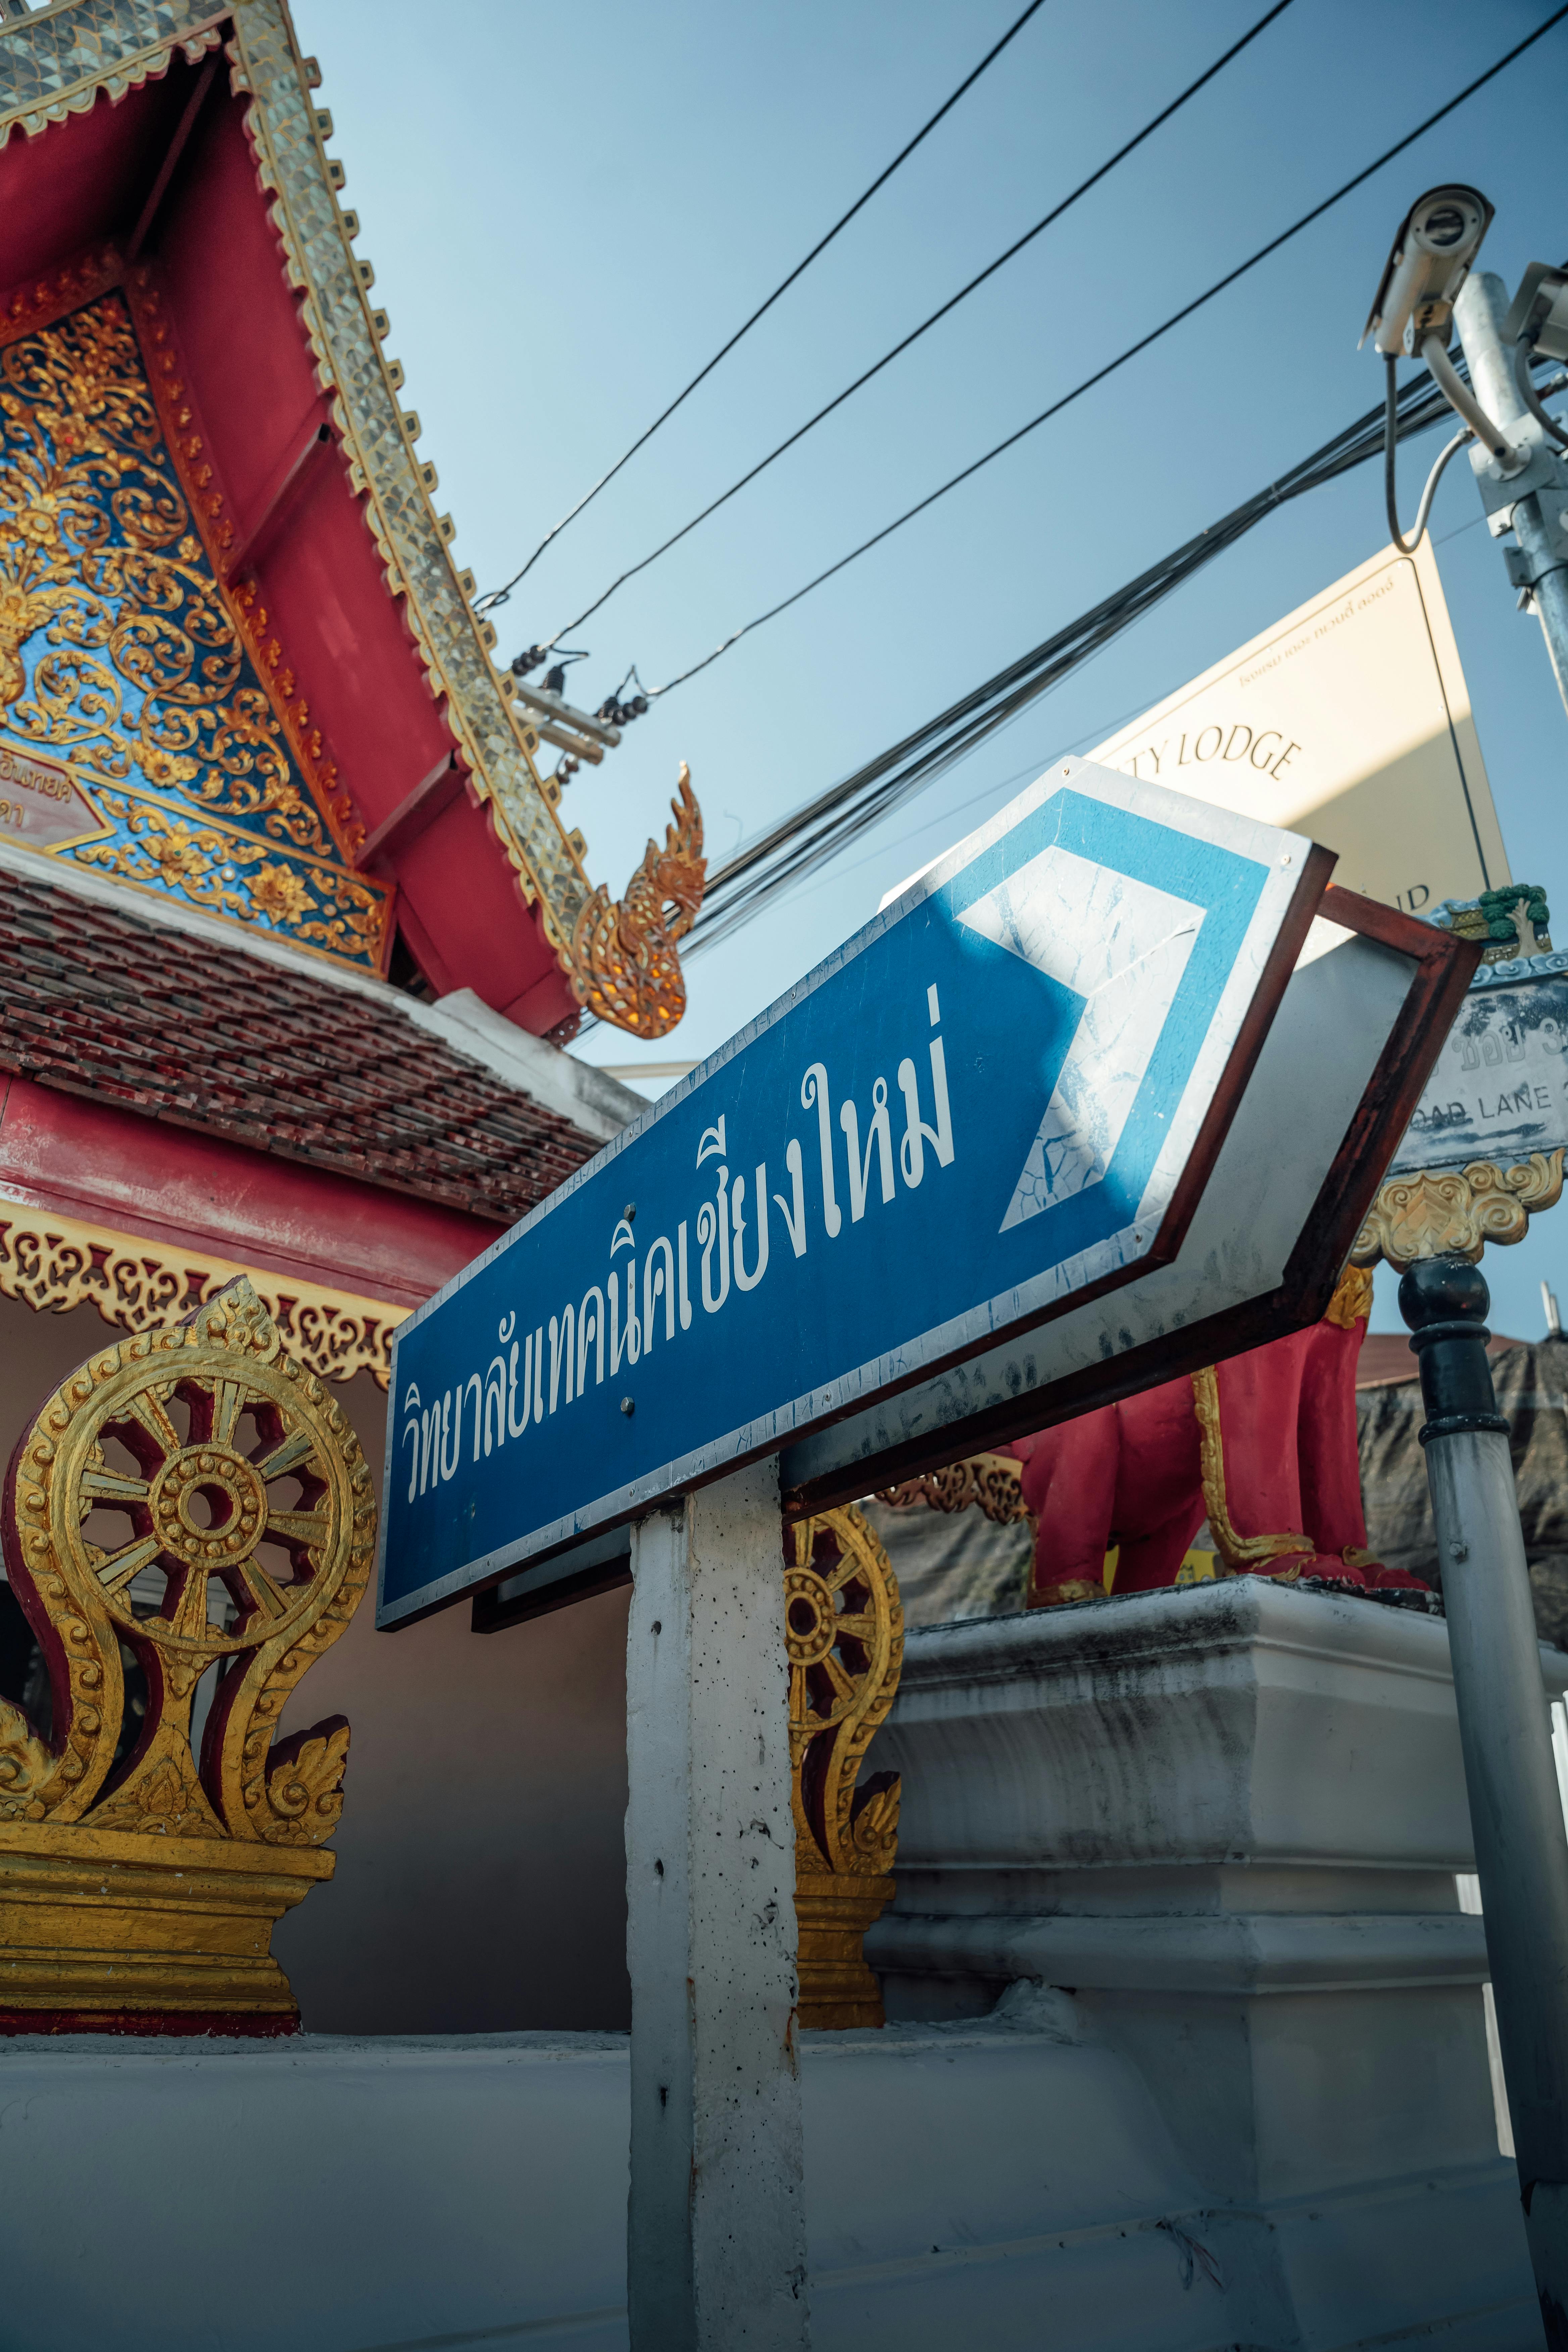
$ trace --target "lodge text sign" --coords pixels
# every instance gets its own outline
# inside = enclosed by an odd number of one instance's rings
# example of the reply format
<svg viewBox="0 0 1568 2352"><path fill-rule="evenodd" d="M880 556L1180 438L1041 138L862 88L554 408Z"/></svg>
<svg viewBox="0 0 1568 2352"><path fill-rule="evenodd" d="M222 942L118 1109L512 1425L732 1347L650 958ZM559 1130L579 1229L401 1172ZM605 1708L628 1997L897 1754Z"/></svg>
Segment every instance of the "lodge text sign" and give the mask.
<svg viewBox="0 0 1568 2352"><path fill-rule="evenodd" d="M400 1328L395 1340L378 1622L395 1625L796 1438L1175 1254L1332 863L1304 838L1076 761L1061 764L924 875L874 921L668 1095Z"/></svg>
<svg viewBox="0 0 1568 2352"><path fill-rule="evenodd" d="M1435 557L1426 540L1409 557L1390 547L1101 743L1091 757L1116 769L1278 824L1308 831L1339 855L1336 881L1412 914L1430 913L1446 898L1466 898L1508 879L1506 858Z"/></svg>

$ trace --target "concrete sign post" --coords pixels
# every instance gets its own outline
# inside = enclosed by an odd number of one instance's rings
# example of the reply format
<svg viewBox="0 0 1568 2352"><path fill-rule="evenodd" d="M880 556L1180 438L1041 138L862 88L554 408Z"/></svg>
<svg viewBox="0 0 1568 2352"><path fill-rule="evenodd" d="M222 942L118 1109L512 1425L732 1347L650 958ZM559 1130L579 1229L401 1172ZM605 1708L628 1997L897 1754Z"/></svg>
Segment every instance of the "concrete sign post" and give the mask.
<svg viewBox="0 0 1568 2352"><path fill-rule="evenodd" d="M1229 1351L1320 1313L1478 953L1458 940L1325 887L1332 858L1304 838L1075 761L1054 770L947 857L399 1328L395 1345L377 1624L391 1628L509 1576L556 1576L574 1549L598 1574L628 1524L634 1596L628 1639L628 1959L634 1988L630 2305L634 2352L804 2346L809 2338L794 2023L795 1948L779 1483L865 1494L880 1458L962 1452L966 1426L1033 1426ZM1235 1147L1264 1067L1276 1132ZM1213 1210L1214 1175L1231 1153L1226 1200ZM1271 1037L1292 991L1284 1049Z"/></svg>
<svg viewBox="0 0 1568 2352"><path fill-rule="evenodd" d="M627 1959L633 1992L628 2285L632 2345L662 2352L745 2345L764 2352L795 2352L809 2342L800 2097L795 2024L795 1836L791 1808L787 1677L776 1464L767 1461L730 1475L639 1522L633 1534L634 1590L628 1633Z"/></svg>

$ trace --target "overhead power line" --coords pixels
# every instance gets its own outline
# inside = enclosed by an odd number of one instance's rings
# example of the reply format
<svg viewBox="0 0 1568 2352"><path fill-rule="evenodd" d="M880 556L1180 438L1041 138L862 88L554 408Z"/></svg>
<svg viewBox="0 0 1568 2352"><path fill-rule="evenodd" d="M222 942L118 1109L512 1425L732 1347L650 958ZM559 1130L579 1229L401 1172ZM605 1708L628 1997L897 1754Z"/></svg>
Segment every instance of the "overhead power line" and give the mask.
<svg viewBox="0 0 1568 2352"><path fill-rule="evenodd" d="M1275 0L1262 16L1237 40L1054 207L804 423L640 561L622 572L581 614L559 631L551 646L599 610L622 586L655 563L858 393L1067 213L1207 85L1291 4L1291 0Z"/></svg>
<svg viewBox="0 0 1568 2352"><path fill-rule="evenodd" d="M1483 88L1568 15L1566 0L1544 22L1453 97L1331 194L1153 329L893 520L788 595L731 633L706 656L648 693L652 700L700 674L742 639L807 596L1128 364L1297 236Z"/></svg>
<svg viewBox="0 0 1568 2352"><path fill-rule="evenodd" d="M1007 30L878 176L615 463L544 536L520 571L500 589L479 600L481 613L500 606L554 540L635 456L878 193L984 73L1039 9L1045 0L1031 0Z"/></svg>
<svg viewBox="0 0 1568 2352"><path fill-rule="evenodd" d="M1382 453L1385 411L1381 401L1295 467L886 751L742 847L710 875L701 916L684 955L720 942L838 855L848 844L955 763L1137 621L1278 508ZM1447 399L1429 377L1416 377L1398 396L1396 433L1402 440L1451 416ZM1561 390L1568 380L1561 375L1540 392Z"/></svg>

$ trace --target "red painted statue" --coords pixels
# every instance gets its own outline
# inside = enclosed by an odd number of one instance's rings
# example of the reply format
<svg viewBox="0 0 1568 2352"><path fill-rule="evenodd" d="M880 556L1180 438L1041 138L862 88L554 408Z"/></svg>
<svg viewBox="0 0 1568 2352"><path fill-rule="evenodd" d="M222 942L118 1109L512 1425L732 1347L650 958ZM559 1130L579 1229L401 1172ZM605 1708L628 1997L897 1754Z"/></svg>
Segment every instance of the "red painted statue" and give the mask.
<svg viewBox="0 0 1568 2352"><path fill-rule="evenodd" d="M1107 1552L1119 1546L1113 1588L1118 1593L1170 1585L1205 1519L1222 1570L1329 1578L1356 1585L1414 1585L1405 1571L1387 1570L1369 1553L1360 1482L1355 1408L1355 1369L1371 1302L1372 1276L1349 1268L1321 1321L1305 1329L1016 1442L1009 1450L1022 1463L1022 1496L1037 1529L1031 1606L1048 1606L1100 1595Z"/></svg>

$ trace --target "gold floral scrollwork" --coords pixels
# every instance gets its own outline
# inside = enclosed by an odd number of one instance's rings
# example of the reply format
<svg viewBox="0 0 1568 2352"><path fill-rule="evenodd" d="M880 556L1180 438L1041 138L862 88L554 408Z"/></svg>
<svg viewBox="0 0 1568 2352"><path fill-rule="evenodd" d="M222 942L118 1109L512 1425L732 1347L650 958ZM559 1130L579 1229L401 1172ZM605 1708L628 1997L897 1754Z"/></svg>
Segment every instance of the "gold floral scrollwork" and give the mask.
<svg viewBox="0 0 1568 2352"><path fill-rule="evenodd" d="M1021 1465L1016 1457L988 1453L966 1458L878 1492L876 1499L887 1506L902 1508L922 1504L940 1512L952 1513L974 1506L995 1525L1012 1525L1030 1517L1021 1492Z"/></svg>
<svg viewBox="0 0 1568 2352"><path fill-rule="evenodd" d="M4 1534L9 1580L48 1663L53 1721L47 1735L13 1706L0 1704L0 1885L17 1868L59 1906L47 1934L28 1914L0 1932L0 2002L69 2015L126 2006L166 2012L295 2014L286 1981L268 1955L266 1926L331 1866L312 1854L339 1822L349 1727L338 1717L276 1743L277 1721L300 1678L345 1628L368 1582L377 1520L370 1471L342 1407L283 1347L271 1316L242 1276L176 1327L127 1338L85 1362L47 1399L16 1445L4 1493ZM67 1899L83 1862L100 1877L107 1859L121 1873L90 1916ZM192 1745L193 1700L211 1668L216 1672L197 1759ZM157 1878L157 1927L145 1918L147 1879ZM143 1710L138 1734L127 1702L132 1685Z"/></svg>
<svg viewBox="0 0 1568 2352"><path fill-rule="evenodd" d="M132 1332L161 1329L175 1322L245 1271L292 1354L320 1378L342 1382L363 1370L384 1390L389 1381L391 1337L407 1308L246 1270L226 1260L205 1255L201 1265L192 1265L193 1251L175 1255L166 1245L0 1199L0 1295L21 1301L36 1311L63 1313L88 1303L110 1326Z"/></svg>
<svg viewBox="0 0 1568 2352"><path fill-rule="evenodd" d="M891 1564L859 1509L850 1506L800 1522L785 1530L785 1636L790 1673L790 1728L802 2024L837 2029L884 2022L880 1993L861 1953L861 1938L892 1896L900 1795L898 1777L881 1773L858 1783L861 1762L897 1692L903 1651L903 1612Z"/></svg>
<svg viewBox="0 0 1568 2352"><path fill-rule="evenodd" d="M1563 1190L1564 1151L1561 1148L1505 1168L1489 1161L1472 1161L1461 1171L1423 1171L1390 1180L1380 1189L1352 1250L1352 1265L1372 1268L1380 1258L1400 1272L1418 1259L1450 1253L1479 1262L1486 1244L1511 1244L1524 1239L1531 1216L1556 1205Z"/></svg>
<svg viewBox="0 0 1568 2352"><path fill-rule="evenodd" d="M390 937L387 886L353 871L349 862L359 838L334 769L250 582L226 590L217 563L234 539L175 365L155 283L143 267L64 315L0 323L0 725L16 748L64 756L97 839L52 840L26 810L19 822L23 842L252 927L257 925L363 968L380 971Z"/></svg>
<svg viewBox="0 0 1568 2352"><path fill-rule="evenodd" d="M617 904L601 884L584 904L574 926L572 952L574 992L593 1015L637 1035L662 1036L676 1026L685 1011L686 992L677 944L691 928L701 907L706 877L701 814L683 762L663 849L650 839L643 860Z"/></svg>

